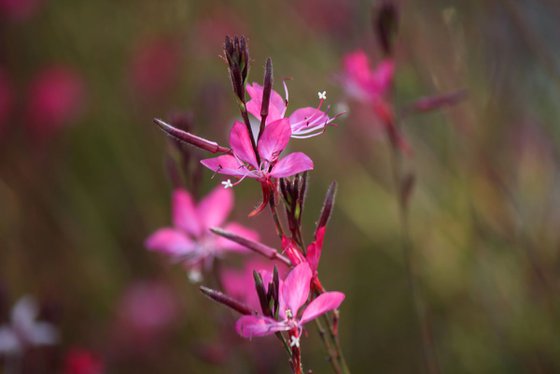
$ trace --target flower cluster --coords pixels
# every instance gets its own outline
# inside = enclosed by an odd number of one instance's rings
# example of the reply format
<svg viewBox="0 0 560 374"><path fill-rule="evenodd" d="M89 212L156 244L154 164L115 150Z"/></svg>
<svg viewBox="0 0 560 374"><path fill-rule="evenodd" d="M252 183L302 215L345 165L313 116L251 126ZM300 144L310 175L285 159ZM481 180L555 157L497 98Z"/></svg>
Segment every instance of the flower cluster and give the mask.
<svg viewBox="0 0 560 374"><path fill-rule="evenodd" d="M318 325L333 368L337 373L348 372L338 339L339 308L345 297L341 292L327 291L320 282L318 269L326 227L333 205L336 183L329 188L312 243L304 247L302 228L302 217L307 185L307 173L315 168L311 158L300 151L282 155L292 139L304 139L323 134L327 126L331 125L338 115L330 116L321 109L326 99L326 92L319 92L319 103L317 107L305 107L297 109L288 115L288 91L284 81L285 99L273 89L272 60L266 62L263 86L257 83L247 84L250 58L246 39L236 37L226 39L224 53L234 94L240 109L240 119L234 122L230 132L228 147L198 136L158 119L154 122L174 140L192 145L217 156L202 159L200 164L214 172L238 179L234 183L228 178L197 204L191 194L183 186L174 186L172 210L172 226L158 229L146 241L147 248L167 255L186 266L192 280L202 280L202 274L218 275L218 289L201 286L201 291L210 298L242 314L235 325L238 335L247 338L275 335L285 346L294 373L304 373L300 350L302 333L307 322L319 319ZM282 252L259 242L257 233L236 223L223 223L234 205L232 188L246 178L254 179L260 184L263 196L262 203L248 215L254 216L269 207L274 220L274 228L280 239ZM260 261L249 257L242 272L219 265L226 253L246 254L253 253L261 256ZM328 328L329 336L324 336L323 328Z"/></svg>

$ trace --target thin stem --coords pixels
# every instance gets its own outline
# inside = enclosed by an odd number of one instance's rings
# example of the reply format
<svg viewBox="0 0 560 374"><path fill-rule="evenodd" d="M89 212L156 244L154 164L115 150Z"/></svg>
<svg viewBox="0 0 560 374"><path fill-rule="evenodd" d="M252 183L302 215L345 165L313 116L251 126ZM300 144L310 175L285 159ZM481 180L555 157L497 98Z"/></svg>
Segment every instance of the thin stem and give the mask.
<svg viewBox="0 0 560 374"><path fill-rule="evenodd" d="M315 322L318 332L329 357L329 361L333 369L336 374L341 374L342 372L337 361L337 353L333 349L331 344L327 338L325 329L319 319L315 319Z"/></svg>
<svg viewBox="0 0 560 374"><path fill-rule="evenodd" d="M292 356L292 352L290 347L287 342L284 336L281 332L276 332L275 335L282 343L284 348L288 355L291 361Z"/></svg>
<svg viewBox="0 0 560 374"><path fill-rule="evenodd" d="M274 196L274 191L269 201L269 205L271 210L271 212L275 225L277 234L281 240L284 236L284 232L282 224L280 220L277 208L277 205Z"/></svg>
<svg viewBox="0 0 560 374"><path fill-rule="evenodd" d="M408 286L416 317L419 325L422 341L422 350L427 371L432 374L436 374L441 372L435 353L435 349L431 338L430 329L425 317L424 308L421 297L418 291L414 275L412 259L412 241L410 235L407 204L406 197L403 193L403 178L401 154L399 150L392 141L390 137L388 137L390 149L390 160L394 183L396 188L399 220L402 242L402 249Z"/></svg>

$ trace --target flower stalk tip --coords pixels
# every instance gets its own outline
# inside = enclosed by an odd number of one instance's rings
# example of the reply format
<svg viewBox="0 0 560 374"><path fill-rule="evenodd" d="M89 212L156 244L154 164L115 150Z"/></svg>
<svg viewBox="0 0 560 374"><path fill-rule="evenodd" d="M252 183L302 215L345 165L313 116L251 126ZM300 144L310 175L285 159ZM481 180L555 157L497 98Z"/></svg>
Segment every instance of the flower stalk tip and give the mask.
<svg viewBox="0 0 560 374"><path fill-rule="evenodd" d="M393 54L394 37L396 36L398 28L398 10L396 4L390 0L384 0L379 5L374 8L373 23L374 33L377 37L385 55L390 56Z"/></svg>
<svg viewBox="0 0 560 374"><path fill-rule="evenodd" d="M320 217L317 223L316 234L317 237L317 231L327 225L329 220L331 216L336 194L337 186L336 181L333 181L330 185L327 191L321 212Z"/></svg>
<svg viewBox="0 0 560 374"><path fill-rule="evenodd" d="M240 102L245 103L245 83L248 75L249 67L249 52L246 38L242 36L241 37L235 36L233 39L226 35L224 49L226 60L228 64L228 68L233 89Z"/></svg>

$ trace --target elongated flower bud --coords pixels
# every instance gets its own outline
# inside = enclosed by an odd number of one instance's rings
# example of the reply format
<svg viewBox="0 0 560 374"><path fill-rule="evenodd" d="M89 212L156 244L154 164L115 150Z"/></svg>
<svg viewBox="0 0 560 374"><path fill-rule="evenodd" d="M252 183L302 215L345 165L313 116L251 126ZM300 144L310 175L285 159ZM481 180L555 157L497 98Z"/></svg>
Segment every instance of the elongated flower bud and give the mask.
<svg viewBox="0 0 560 374"><path fill-rule="evenodd" d="M197 147L209 152L214 153L230 153L231 151L229 148L223 147L218 144L218 143L210 141L206 139L192 134L174 127L159 119L155 118L154 123L160 127L163 131L173 138L179 141L190 144Z"/></svg>
<svg viewBox="0 0 560 374"><path fill-rule="evenodd" d="M316 232L316 236L319 229L325 227L330 219L335 199L337 184L334 180L330 185L327 191L320 216L320 217L317 223Z"/></svg>
<svg viewBox="0 0 560 374"><path fill-rule="evenodd" d="M249 52L245 37L240 37L236 36L232 39L228 36L225 37L224 51L227 62L233 89L235 94L240 101L244 103L245 101L245 83L248 75L249 65Z"/></svg>
<svg viewBox="0 0 560 374"><path fill-rule="evenodd" d="M251 310L248 306L226 295L221 292L204 286L200 286L200 291L205 295L213 300L230 308L243 315L250 315L255 314L255 311Z"/></svg>
<svg viewBox="0 0 560 374"><path fill-rule="evenodd" d="M392 55L393 50L394 38L397 33L398 25L398 9L394 2L390 0L384 0L379 5L374 8L373 21L374 34L376 35L383 50L386 55Z"/></svg>
<svg viewBox="0 0 560 374"><path fill-rule="evenodd" d="M265 72L263 86L263 93L261 107L261 120L258 138L260 139L261 136L264 131L264 129L266 122L266 118L268 117L270 98L272 89L273 81L273 73L272 62L271 58L266 59Z"/></svg>
<svg viewBox="0 0 560 374"><path fill-rule="evenodd" d="M279 253L273 248L269 247L264 244L247 239L235 234L219 228L211 228L210 230L217 235L218 235L237 243L257 253L270 259L277 259L282 262L286 264L287 266L291 266L289 259Z"/></svg>

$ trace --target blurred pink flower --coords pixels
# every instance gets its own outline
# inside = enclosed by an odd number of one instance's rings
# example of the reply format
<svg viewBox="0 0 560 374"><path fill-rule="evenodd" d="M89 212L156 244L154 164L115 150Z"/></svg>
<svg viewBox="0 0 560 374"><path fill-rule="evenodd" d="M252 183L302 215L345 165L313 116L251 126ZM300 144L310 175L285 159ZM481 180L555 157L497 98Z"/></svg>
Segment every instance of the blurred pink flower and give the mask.
<svg viewBox="0 0 560 374"><path fill-rule="evenodd" d="M13 95L10 80L6 71L0 68L0 137L1 135L10 115L12 107Z"/></svg>
<svg viewBox="0 0 560 374"><path fill-rule="evenodd" d="M100 358L93 353L87 350L79 348L73 348L66 354L63 374L102 374L104 371L104 366Z"/></svg>
<svg viewBox="0 0 560 374"><path fill-rule="evenodd" d="M29 19L35 14L45 0L0 0L0 15L13 21L24 21Z"/></svg>
<svg viewBox="0 0 560 374"><path fill-rule="evenodd" d="M251 138L246 126L240 122L235 122L230 134L230 145L234 153L200 161L203 165L217 173L243 178L247 177L256 179L263 183L268 183L271 178L281 178L291 176L301 172L313 169L313 162L308 156L300 152L292 153L279 160L279 156L288 144L291 133L289 119L280 119L267 125L258 141L257 149L261 163L257 163L257 158L251 144Z"/></svg>
<svg viewBox="0 0 560 374"><path fill-rule="evenodd" d="M294 111L288 118L291 129L291 137L303 139L319 135L323 133L326 126L333 122L337 117L336 115L332 118L320 109L326 98L326 92L318 92L320 102L317 108L309 107L300 108ZM281 119L285 118L287 109L288 95L287 86L285 86L286 92L286 100L282 99L279 93L271 89L269 108L266 123L268 125ZM261 110L263 94L263 87L257 83L246 86L247 92L251 98L247 103L247 110L259 121L261 121Z"/></svg>
<svg viewBox="0 0 560 374"><path fill-rule="evenodd" d="M0 355L20 355L29 347L37 346L52 345L58 342L58 333L54 326L45 322L40 322L36 320L39 312L38 307L34 299L28 295L20 299L12 309L10 325L0 325Z"/></svg>
<svg viewBox="0 0 560 374"><path fill-rule="evenodd" d="M387 59L379 63L375 70L371 70L369 59L364 51L360 50L346 55L343 62L343 74L342 81L344 89L349 96L357 100L368 104L372 104L376 101L382 99L388 92L393 80L394 72L394 63L391 59Z"/></svg>
<svg viewBox="0 0 560 374"><path fill-rule="evenodd" d="M242 337L251 338L254 336L263 336L273 334L279 331L291 331L292 340L289 344L299 346L299 340L304 324L326 313L339 307L345 297L343 293L339 292L325 292L309 303L298 318L298 313L300 309L307 301L310 291L310 284L312 277L312 272L307 263L301 263L292 269L284 281L280 283L278 320L260 315L250 315L241 317L236 324L237 331Z"/></svg>
<svg viewBox="0 0 560 374"><path fill-rule="evenodd" d="M153 233L146 241L145 245L148 249L165 253L177 261L184 262L191 271L190 277L194 281L199 280L201 268L210 266L214 258L222 256L226 252L230 251L237 252L246 252L243 247L226 239L213 234L208 230L213 227L222 227L231 232L253 239L258 239L257 233L237 223L223 224L233 207L234 199L232 191L221 187L217 187L196 205L191 195L185 189L176 189L173 194L172 209L173 227L162 228Z"/></svg>
<svg viewBox="0 0 560 374"><path fill-rule="evenodd" d="M119 318L121 322L121 326L125 326L127 331L132 333L135 338L146 340L158 335L163 332L176 321L178 314L178 304L176 299L171 291L166 285L153 281L151 282L139 282L131 286L123 295L118 308Z"/></svg>
<svg viewBox="0 0 560 374"><path fill-rule="evenodd" d="M33 80L30 86L28 101L25 113L30 132L38 139L44 139L50 137L62 127L67 125L76 120L83 106L85 98L85 86L82 78L77 72L65 67L58 66L45 69Z"/></svg>
<svg viewBox="0 0 560 374"><path fill-rule="evenodd" d="M371 69L369 59L364 51L358 50L345 56L343 62L342 85L347 95L370 109L380 121L393 146L407 153L411 152L410 146L395 125L394 111L390 102L386 99L394 80L395 66L393 59L385 59L378 64L375 69Z"/></svg>
<svg viewBox="0 0 560 374"><path fill-rule="evenodd" d="M253 310L260 310L260 304L254 283L253 270L262 274L265 284L267 284L266 278L271 278L266 274L273 274L274 264L269 261L265 262L260 259L253 259L246 262L243 269L224 269L221 274L221 279L224 286L224 292L235 299L240 301L248 306ZM276 264L279 272L280 277L284 277L287 269L283 264Z"/></svg>
<svg viewBox="0 0 560 374"><path fill-rule="evenodd" d="M183 61L179 44L174 39L160 38L149 41L143 41L137 48L132 57L129 77L131 86L134 93L140 99L146 102L151 101L163 101L177 84L179 80L181 65Z"/></svg>

